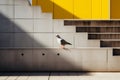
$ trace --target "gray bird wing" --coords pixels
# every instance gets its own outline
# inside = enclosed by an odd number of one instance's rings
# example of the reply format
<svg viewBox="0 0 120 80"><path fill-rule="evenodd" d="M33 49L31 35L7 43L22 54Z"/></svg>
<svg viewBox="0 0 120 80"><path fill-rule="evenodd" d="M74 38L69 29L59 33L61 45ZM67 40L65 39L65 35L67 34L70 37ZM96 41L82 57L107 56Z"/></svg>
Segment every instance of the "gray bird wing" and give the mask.
<svg viewBox="0 0 120 80"><path fill-rule="evenodd" d="M69 44L67 45L72 45L72 44L63 39L61 41L61 45L64 45Z"/></svg>

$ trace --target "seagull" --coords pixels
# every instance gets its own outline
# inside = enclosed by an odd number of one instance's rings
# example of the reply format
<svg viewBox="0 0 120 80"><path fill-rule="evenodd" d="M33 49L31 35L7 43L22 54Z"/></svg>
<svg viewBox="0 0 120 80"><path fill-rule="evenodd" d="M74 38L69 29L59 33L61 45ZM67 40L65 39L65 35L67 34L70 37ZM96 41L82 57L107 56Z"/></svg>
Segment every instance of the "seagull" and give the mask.
<svg viewBox="0 0 120 80"><path fill-rule="evenodd" d="M57 39L57 42L61 45L59 46L63 49L65 49L65 45L73 45L62 38L58 35L56 35Z"/></svg>

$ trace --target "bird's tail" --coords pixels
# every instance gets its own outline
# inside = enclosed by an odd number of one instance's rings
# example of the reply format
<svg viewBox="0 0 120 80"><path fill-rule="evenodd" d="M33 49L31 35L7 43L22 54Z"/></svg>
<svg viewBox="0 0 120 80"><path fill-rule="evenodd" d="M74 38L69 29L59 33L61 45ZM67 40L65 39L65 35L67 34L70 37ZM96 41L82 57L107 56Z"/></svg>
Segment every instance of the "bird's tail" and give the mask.
<svg viewBox="0 0 120 80"><path fill-rule="evenodd" d="M68 42L67 44L69 45L73 45L72 44Z"/></svg>

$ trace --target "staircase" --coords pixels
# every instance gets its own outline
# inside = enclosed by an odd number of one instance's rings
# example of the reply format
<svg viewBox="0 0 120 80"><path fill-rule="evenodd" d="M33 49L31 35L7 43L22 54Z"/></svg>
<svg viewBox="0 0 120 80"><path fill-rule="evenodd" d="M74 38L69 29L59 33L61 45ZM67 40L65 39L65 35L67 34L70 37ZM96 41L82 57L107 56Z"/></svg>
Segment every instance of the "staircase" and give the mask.
<svg viewBox="0 0 120 80"><path fill-rule="evenodd" d="M86 32L88 33L88 40L100 40L100 47L102 48L106 48L104 47L109 48L113 48L113 55L120 55L120 48L119 50L120 46L120 29L119 25L120 27L120 22L118 21L70 21L66 20L65 23L65 25L73 25L77 26L76 29L76 31L77 33Z"/></svg>
<svg viewBox="0 0 120 80"><path fill-rule="evenodd" d="M74 37L75 35L75 43L73 48L103 48L101 47L106 48L112 48L114 49L115 47L115 50L113 50L113 55L117 54L118 56L119 52L120 42L119 40L120 36L119 32L120 30L119 23L120 25L119 21L115 22L117 21L112 22L112 21L86 21L88 20L84 21L77 21L67 20L69 21L65 20L65 22L61 17L61 20L58 19L57 21L57 18L54 18L54 23L57 24L58 22L59 27L62 27L63 29L68 26L71 27L75 27L76 25L76 33L73 34ZM39 4L38 6L41 6L41 10L42 14L46 14L47 13L51 14L53 11L53 3L52 5L51 1L47 0L45 0L46 4L45 6L44 1L41 1L35 2ZM79 43L78 41L77 43L76 39L79 39L77 38L82 36L87 36L83 39L80 39ZM51 18L55 17L54 16L53 14ZM116 27L111 26L111 24L115 26ZM33 6L35 5L36 7L36 4L33 4ZM60 30L62 28L57 28ZM56 33L60 32L59 30L58 32ZM65 31L60 31L63 32ZM85 35L87 34L88 36ZM117 52L116 50L117 47Z"/></svg>
<svg viewBox="0 0 120 80"><path fill-rule="evenodd" d="M63 19L53 19L52 13L48 12L43 13L40 6L29 6L28 1L26 0L15 0L15 4L12 9L8 8L11 7L3 3L3 5L6 7L1 9L7 9L2 11L1 11L4 15L1 14L1 18L5 19L6 22L3 21L4 25L1 26L0 31L0 36L1 34L0 41L1 45L0 46L0 67L1 65L0 71L120 71L120 67L119 63L120 59L119 57L115 57L113 56L119 55L119 49L115 49L118 47L110 47L110 45L113 46L113 44L117 46L119 45L114 43L110 43L105 42L112 39L114 42L119 41L118 37L111 39L111 35L115 34L119 34L117 33L109 33L101 32L98 27L108 27L106 26L113 27L110 25L113 25L118 28L119 26L119 21L115 22L109 21L107 24L107 21L102 22L102 21L96 22L98 21L86 21L88 20L82 21L77 21L73 20L71 21L69 20L67 21ZM59 47L59 46L56 40L56 34L58 34L63 38L69 42L73 43L72 44L71 46L66 46L67 50L57 48ZM12 16L6 14L8 9L11 10L15 10L13 14L15 14L14 18L14 22L13 20L8 18L9 16L12 17ZM90 32L86 31L87 27L93 30L92 28L96 27L97 31ZM107 36L103 38L98 36L98 34L101 35L103 34ZM50 6L46 5L45 9L46 11L49 7ZM8 25L8 23L6 27L6 25L9 21L13 26ZM97 35L96 37L90 37L90 35L95 35L93 34ZM107 34L111 34L109 38ZM11 27L12 31L9 31ZM86 28L84 29L78 29L80 28ZM103 48L99 46L104 46L104 48ZM118 54L112 54L113 52ZM42 0L45 1L50 1L48 0ZM101 44L99 43L103 44L105 45L99 45ZM5 0L3 0L4 3Z"/></svg>

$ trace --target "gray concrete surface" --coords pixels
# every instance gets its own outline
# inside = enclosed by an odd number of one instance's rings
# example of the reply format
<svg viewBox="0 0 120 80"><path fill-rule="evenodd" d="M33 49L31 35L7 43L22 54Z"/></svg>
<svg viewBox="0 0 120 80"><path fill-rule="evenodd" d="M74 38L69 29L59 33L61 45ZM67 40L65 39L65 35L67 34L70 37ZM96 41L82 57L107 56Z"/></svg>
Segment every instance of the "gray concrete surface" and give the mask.
<svg viewBox="0 0 120 80"><path fill-rule="evenodd" d="M20 73L15 72L15 73L10 72L8 73L0 73L0 80L120 80L120 72L108 72L110 73L106 72L91 72L89 73L85 72L87 73L83 72L38 72L40 73L36 72L18 72Z"/></svg>
<svg viewBox="0 0 120 80"><path fill-rule="evenodd" d="M82 49L83 48L74 49L74 48L63 50L64 49L54 48L43 49L38 48L34 49L16 49L12 48L14 49L8 49L10 50L4 49L5 50L1 49L0 52L0 71L108 71L108 66L109 66L109 70L113 70L112 69L111 65L109 65L107 64L109 60L109 64L111 63L112 64L110 60L111 58L108 59L108 52L109 50L110 49L96 48L90 49L86 48ZM120 67L118 65L117 70L119 71ZM113 56L112 56L112 52L110 53L112 57L113 58L115 57ZM115 63L119 63L120 60L117 60L119 61ZM117 66L117 64L113 65L116 66ZM120 59L119 57L118 59Z"/></svg>

